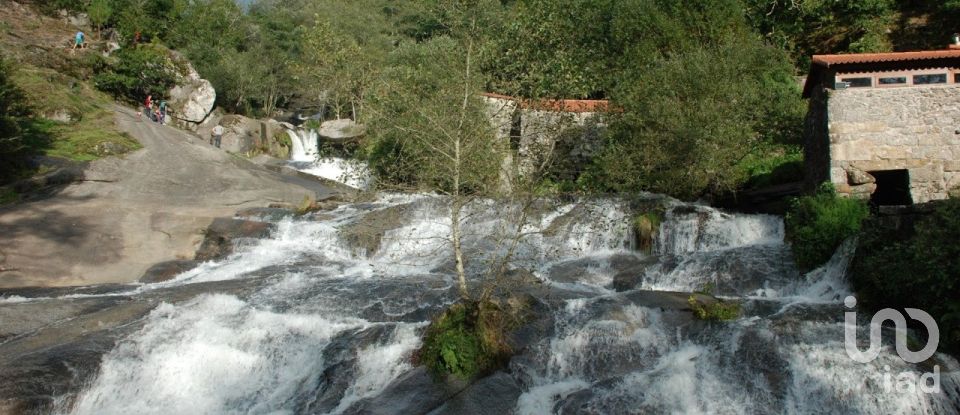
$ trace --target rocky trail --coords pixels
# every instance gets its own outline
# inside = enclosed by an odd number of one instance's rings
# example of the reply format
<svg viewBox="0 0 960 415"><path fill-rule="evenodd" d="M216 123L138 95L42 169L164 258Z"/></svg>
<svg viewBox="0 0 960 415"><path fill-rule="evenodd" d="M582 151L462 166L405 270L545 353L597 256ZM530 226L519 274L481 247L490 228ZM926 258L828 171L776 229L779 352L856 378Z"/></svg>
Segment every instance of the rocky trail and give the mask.
<svg viewBox="0 0 960 415"><path fill-rule="evenodd" d="M115 120L118 128L139 141L144 148L126 155L101 159L90 163L73 182L48 197L0 208L0 287L47 286L68 286L135 281L150 266L159 262L177 259L190 259L203 239L203 231L217 217L231 216L241 208L264 207L276 203L296 205L308 198L319 201L336 193L327 187L299 177L284 176L210 146L206 141L180 130L139 119L132 109L115 106Z"/></svg>

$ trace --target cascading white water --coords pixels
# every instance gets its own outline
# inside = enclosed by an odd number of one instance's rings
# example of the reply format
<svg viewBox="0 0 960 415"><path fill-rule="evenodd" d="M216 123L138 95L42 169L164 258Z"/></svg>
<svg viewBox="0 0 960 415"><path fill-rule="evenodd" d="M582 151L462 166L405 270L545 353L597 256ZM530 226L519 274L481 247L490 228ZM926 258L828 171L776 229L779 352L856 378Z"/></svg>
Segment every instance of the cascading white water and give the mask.
<svg viewBox="0 0 960 415"><path fill-rule="evenodd" d="M888 372L919 373L923 366L906 364L887 346L877 361L862 365L845 357L842 297L849 292L843 277L854 244L849 243L822 269L801 277L788 257L780 218L762 215L729 215L708 207L676 204L668 212L650 257L633 251L629 209L619 200L586 200L546 203L532 213L512 268L524 268L568 297L553 313L553 333L530 345L509 366L523 388L513 407L517 414L564 413L956 413L960 405L960 369L952 357L937 355L945 394L888 394L875 376ZM385 393L390 383L412 369L411 357L429 317L457 298L450 269L448 199L429 195L382 195L373 202L342 206L317 218L283 219L271 238L249 244L223 260L207 263L168 282L142 286L126 296L221 282L247 282L239 292L203 295L186 302L160 305L144 319L143 327L118 343L83 390L64 396L58 413L350 413L366 399ZM726 296L745 299L745 317L731 323L693 322L686 311L637 304L638 291L616 292L610 287L615 274L625 270L642 273L639 289L692 291L710 283ZM487 260L505 251L519 208L479 199L465 207L464 245L469 254L468 271L480 276ZM647 268L628 268L653 261Z"/></svg>
<svg viewBox="0 0 960 415"><path fill-rule="evenodd" d="M300 129L296 130L287 130L287 133L291 140L291 149L290 160L297 161L311 162L316 160L319 154L319 137L316 131L312 129Z"/></svg>
<svg viewBox="0 0 960 415"><path fill-rule="evenodd" d="M316 130L307 128L302 128L295 130L287 130L292 145L290 157L292 166L305 173L342 183L354 188L367 189L372 182L372 177L365 163L357 160L351 160L335 157L319 157L319 136Z"/></svg>

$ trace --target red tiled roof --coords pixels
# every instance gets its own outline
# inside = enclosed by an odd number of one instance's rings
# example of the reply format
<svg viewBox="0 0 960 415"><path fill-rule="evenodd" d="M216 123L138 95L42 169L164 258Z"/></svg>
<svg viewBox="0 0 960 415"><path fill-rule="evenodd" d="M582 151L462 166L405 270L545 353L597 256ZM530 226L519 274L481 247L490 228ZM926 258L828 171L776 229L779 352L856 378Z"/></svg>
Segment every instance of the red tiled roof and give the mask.
<svg viewBox="0 0 960 415"><path fill-rule="evenodd" d="M952 58L960 58L960 50L954 49L947 50L904 52L878 53L850 54L820 55L814 55L812 59L812 63L828 67L833 65L889 62Z"/></svg>
<svg viewBox="0 0 960 415"><path fill-rule="evenodd" d="M547 99L541 100L529 100L523 99L519 100L513 97L494 93L482 93L481 95L492 98L505 99L519 101L522 108L562 112L580 113L591 112L604 112L609 110L609 100L579 100L569 99L551 100Z"/></svg>

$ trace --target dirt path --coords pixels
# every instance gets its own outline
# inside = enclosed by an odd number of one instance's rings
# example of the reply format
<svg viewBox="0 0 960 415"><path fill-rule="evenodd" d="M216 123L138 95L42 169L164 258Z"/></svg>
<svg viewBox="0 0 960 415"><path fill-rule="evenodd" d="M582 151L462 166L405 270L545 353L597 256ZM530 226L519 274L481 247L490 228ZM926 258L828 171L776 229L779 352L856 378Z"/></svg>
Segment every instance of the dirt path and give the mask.
<svg viewBox="0 0 960 415"><path fill-rule="evenodd" d="M333 191L314 183L276 174L241 158L230 155L183 131L139 119L132 110L117 106L116 121L119 128L141 142L144 148L122 157L112 157L92 162L85 172L85 181L68 186L54 197L0 208L0 287L81 285L135 281L150 265L166 260L190 258L202 239L202 230L216 217L229 216L243 207L264 206L277 202L299 204L306 197L323 199L332 195Z"/></svg>

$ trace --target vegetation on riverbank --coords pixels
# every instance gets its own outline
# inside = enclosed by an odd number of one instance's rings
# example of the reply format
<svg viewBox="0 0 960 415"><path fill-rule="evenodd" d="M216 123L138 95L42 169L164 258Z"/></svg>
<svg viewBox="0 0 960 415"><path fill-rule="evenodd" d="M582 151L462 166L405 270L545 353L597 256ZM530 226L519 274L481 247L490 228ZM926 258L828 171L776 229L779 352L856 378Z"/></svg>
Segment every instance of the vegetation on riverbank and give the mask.
<svg viewBox="0 0 960 415"><path fill-rule="evenodd" d="M960 198L932 203L937 207L932 214L921 215L912 226L892 227L882 224L878 218L867 222L864 232L860 236L856 254L851 267L851 281L860 305L875 310L883 308L918 308L930 313L937 321L940 332L941 349L954 353L960 353L960 255Z"/></svg>
<svg viewBox="0 0 960 415"><path fill-rule="evenodd" d="M81 81L47 68L40 68L24 64L15 69L8 64L0 69L4 73L1 81L7 108L3 129L5 138L0 148L0 156L4 161L0 171L0 185L34 174L39 165L29 161L31 156L43 156L56 157L79 161L89 161L103 156L121 154L140 148L139 143L117 130L114 124L113 102L110 98Z"/></svg>
<svg viewBox="0 0 960 415"><path fill-rule="evenodd" d="M424 365L436 376L452 375L464 379L470 379L489 373L505 364L513 352L505 337L510 330L517 327L521 321L516 310L505 310L492 301L473 301L467 300L453 304L431 322L425 333L422 347L417 354L418 363Z"/></svg>
<svg viewBox="0 0 960 415"><path fill-rule="evenodd" d="M826 182L815 195L800 197L792 200L790 208L785 217L786 238L790 243L797 265L804 271L809 271L827 262L845 239L858 235L863 222L869 215L869 209L865 201L838 197L832 185Z"/></svg>

